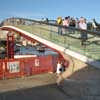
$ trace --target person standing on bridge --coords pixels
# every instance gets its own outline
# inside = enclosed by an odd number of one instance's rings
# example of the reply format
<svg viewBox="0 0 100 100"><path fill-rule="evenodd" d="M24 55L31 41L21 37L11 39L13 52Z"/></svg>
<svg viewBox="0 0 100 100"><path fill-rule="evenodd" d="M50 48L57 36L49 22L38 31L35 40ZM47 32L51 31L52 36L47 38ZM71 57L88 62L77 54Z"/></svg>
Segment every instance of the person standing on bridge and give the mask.
<svg viewBox="0 0 100 100"><path fill-rule="evenodd" d="M69 27L70 21L69 17L65 17L64 21L63 22L63 26L68 27ZM68 34L68 29L66 28L64 30L66 35L67 32Z"/></svg>
<svg viewBox="0 0 100 100"><path fill-rule="evenodd" d="M62 35L62 27L59 26L63 24L63 22L62 17L58 17L57 20L57 25L59 25L58 28L58 34L61 35Z"/></svg>
<svg viewBox="0 0 100 100"><path fill-rule="evenodd" d="M68 27L69 27L70 21L68 17L65 17L64 21L63 22L63 26Z"/></svg>
<svg viewBox="0 0 100 100"><path fill-rule="evenodd" d="M79 28L83 30L87 30L87 26L86 21L82 16L80 19L79 26ZM82 46L86 44L85 43L88 38L88 36L86 32L84 31L82 31L81 34L81 44Z"/></svg>

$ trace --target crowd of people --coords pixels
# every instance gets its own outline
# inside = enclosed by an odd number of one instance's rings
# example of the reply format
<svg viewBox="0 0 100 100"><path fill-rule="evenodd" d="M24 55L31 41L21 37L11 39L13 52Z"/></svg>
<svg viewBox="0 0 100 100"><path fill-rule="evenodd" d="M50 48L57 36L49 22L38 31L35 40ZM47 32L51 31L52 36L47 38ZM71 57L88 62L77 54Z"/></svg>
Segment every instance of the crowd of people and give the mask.
<svg viewBox="0 0 100 100"><path fill-rule="evenodd" d="M72 16L72 19L69 15L67 18L66 16L63 20L62 17L58 17L57 19L57 23L58 25L62 25L66 27L73 27L78 28L83 30L87 30L87 26L86 19L84 17L80 17L78 20L78 18L74 19ZM80 37L82 41L83 42L81 42L83 46L84 44L84 43L88 38L88 37L87 33L83 31L83 33L82 31L80 35L82 35ZM62 35L63 34L62 29L61 27L58 27L58 34Z"/></svg>
<svg viewBox="0 0 100 100"><path fill-rule="evenodd" d="M68 16L69 17L65 17L63 20L62 17L58 17L57 19L57 23L58 25L62 25L68 27L70 27L68 26L78 28L82 29L87 30L87 26L86 19L83 17L78 18L80 19L76 18L76 19L72 17Z"/></svg>

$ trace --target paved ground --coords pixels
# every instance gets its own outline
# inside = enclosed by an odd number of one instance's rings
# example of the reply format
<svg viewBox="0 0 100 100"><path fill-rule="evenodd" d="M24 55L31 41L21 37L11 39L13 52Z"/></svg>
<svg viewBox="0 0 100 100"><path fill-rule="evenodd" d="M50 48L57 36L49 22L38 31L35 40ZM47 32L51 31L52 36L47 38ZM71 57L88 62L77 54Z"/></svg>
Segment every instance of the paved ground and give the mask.
<svg viewBox="0 0 100 100"><path fill-rule="evenodd" d="M59 78L58 81L60 81L64 79L65 79L62 83L61 89L63 92L64 93L67 95L69 95L69 97L73 100L100 100L100 69L95 68L92 66L90 66L76 59L69 57L71 56L65 55L64 56L65 58L70 61L70 63L69 68L61 75L63 76Z"/></svg>
<svg viewBox="0 0 100 100"><path fill-rule="evenodd" d="M22 78L18 79L2 80L0 82L0 100L66 100L66 99L70 100L70 97L66 95L63 93L62 92L60 89L60 88L57 87L56 82L56 78L54 74L44 74L40 75L36 75L31 77L20 79Z"/></svg>
<svg viewBox="0 0 100 100"><path fill-rule="evenodd" d="M75 79L77 78L71 79L65 79L61 85L62 86L57 86L56 83L56 75L54 74L46 73L48 74L43 74L32 76L31 77L15 79L3 80L0 81L0 100L100 100L100 80L97 78L96 77L92 80L86 79L82 80ZM85 72L84 74L86 74ZM95 71L96 73L96 70ZM88 72L89 74L89 71ZM95 77L95 74L94 75Z"/></svg>

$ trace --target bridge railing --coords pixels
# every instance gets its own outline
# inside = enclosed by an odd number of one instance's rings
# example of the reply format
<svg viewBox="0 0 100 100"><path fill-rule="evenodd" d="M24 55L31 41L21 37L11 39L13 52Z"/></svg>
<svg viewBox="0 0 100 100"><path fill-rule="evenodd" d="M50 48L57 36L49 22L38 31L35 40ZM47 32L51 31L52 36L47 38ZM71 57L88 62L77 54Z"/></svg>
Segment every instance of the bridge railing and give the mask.
<svg viewBox="0 0 100 100"><path fill-rule="evenodd" d="M31 20L27 19L23 19L24 21L28 21L32 23L30 24L22 24L18 25L14 24L16 26L22 29L38 36L50 41L59 45L68 49L76 52L86 56L93 59L98 60L100 60L100 32L96 32L87 30L82 30L77 28L71 27L65 27L61 25L54 24L40 21ZM87 38L85 42L84 39L81 38L82 33L86 33L88 38ZM59 33L58 31L59 29Z"/></svg>

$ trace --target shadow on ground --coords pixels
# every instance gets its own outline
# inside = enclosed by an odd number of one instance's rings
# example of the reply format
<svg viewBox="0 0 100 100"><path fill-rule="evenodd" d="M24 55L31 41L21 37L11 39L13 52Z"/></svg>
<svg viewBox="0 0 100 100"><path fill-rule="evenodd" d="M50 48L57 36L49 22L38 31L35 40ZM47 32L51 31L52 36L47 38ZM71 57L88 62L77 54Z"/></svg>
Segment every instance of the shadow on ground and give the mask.
<svg viewBox="0 0 100 100"><path fill-rule="evenodd" d="M82 81L87 80L100 80L100 69L94 68L89 66L85 66L84 68L79 70L75 72L70 76L69 75L69 79L80 80L84 80Z"/></svg>
<svg viewBox="0 0 100 100"><path fill-rule="evenodd" d="M60 88L56 86L58 85L55 84L49 84L51 85L47 85L35 87L26 89L21 89L14 91L10 91L2 93L0 93L0 100L67 100L65 99L72 100L70 99L72 98L67 95L63 93L62 92Z"/></svg>
<svg viewBox="0 0 100 100"><path fill-rule="evenodd" d="M81 98L77 100L100 100L100 69L97 69L89 66L85 66L85 67L81 69L76 71L67 78L66 78L62 84L62 90L69 95L69 96L74 98L78 97Z"/></svg>

